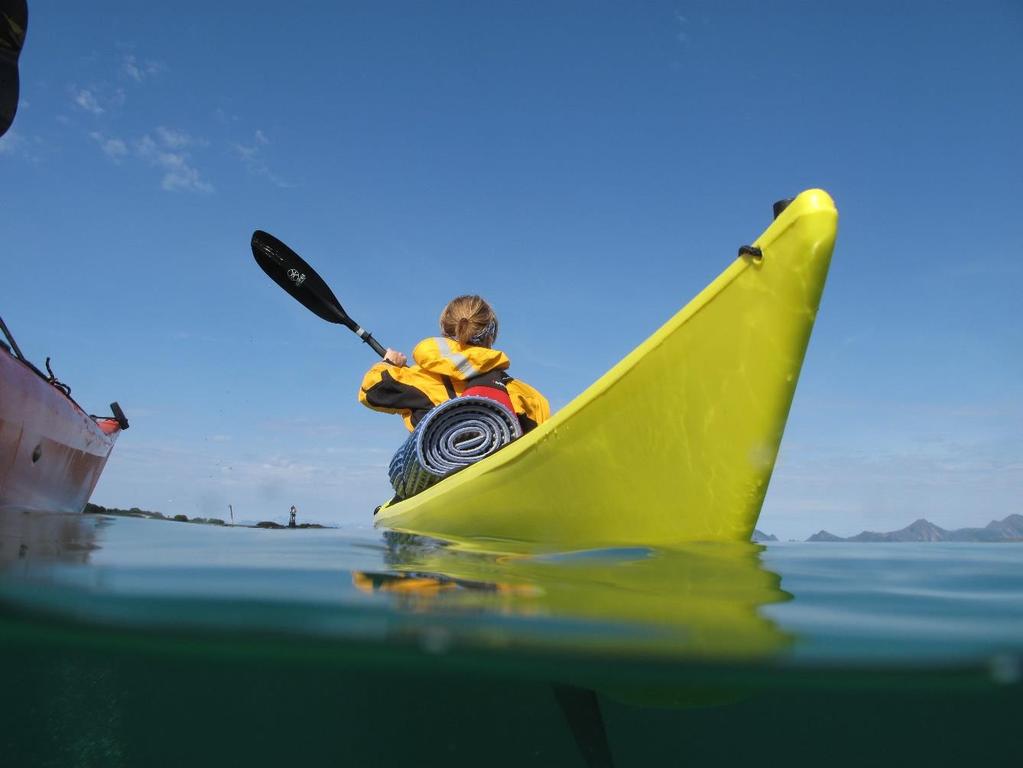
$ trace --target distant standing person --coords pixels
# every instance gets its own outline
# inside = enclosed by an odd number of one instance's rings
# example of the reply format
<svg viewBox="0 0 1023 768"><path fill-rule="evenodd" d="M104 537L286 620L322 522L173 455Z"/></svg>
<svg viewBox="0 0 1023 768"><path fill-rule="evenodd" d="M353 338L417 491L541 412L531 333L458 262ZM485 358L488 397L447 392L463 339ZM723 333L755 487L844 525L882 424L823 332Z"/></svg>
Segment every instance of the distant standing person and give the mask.
<svg viewBox="0 0 1023 768"><path fill-rule="evenodd" d="M297 508L293 504L290 508L290 512L289 527L293 528L297 527L296 521L297 513Z"/></svg>

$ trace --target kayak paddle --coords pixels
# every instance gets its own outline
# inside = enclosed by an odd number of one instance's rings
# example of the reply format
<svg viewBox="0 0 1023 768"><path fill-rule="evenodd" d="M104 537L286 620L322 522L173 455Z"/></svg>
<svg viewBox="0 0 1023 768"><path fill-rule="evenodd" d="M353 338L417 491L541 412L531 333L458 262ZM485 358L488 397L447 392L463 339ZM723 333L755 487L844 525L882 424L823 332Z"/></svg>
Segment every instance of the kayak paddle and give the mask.
<svg viewBox="0 0 1023 768"><path fill-rule="evenodd" d="M369 333L349 317L325 281L295 252L275 237L261 230L257 230L252 234L251 247L256 261L266 274L288 293L319 317L330 322L344 325L355 333L378 354L383 357L387 351Z"/></svg>

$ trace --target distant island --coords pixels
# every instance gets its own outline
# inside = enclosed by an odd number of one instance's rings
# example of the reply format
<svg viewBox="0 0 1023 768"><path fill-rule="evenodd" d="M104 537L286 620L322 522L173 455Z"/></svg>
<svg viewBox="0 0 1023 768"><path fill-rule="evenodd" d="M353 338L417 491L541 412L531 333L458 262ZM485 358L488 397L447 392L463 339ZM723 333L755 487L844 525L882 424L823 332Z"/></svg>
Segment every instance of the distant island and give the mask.
<svg viewBox="0 0 1023 768"><path fill-rule="evenodd" d="M219 518L196 517L190 518L183 514L168 516L156 511L146 510L135 507L129 509L109 508L88 502L82 513L90 514L140 518L220 526L249 527L272 529L285 529L291 527L271 521L262 521L253 526L243 525L236 526ZM321 529L327 527L319 524L303 523L293 527L301 529Z"/></svg>
<svg viewBox="0 0 1023 768"><path fill-rule="evenodd" d="M758 529L755 529L750 540L756 543L771 542L777 542L778 540L776 536L762 532Z"/></svg>
<svg viewBox="0 0 1023 768"><path fill-rule="evenodd" d="M997 542L1013 542L1023 541L1023 515L1013 514L1000 521L993 521L983 528L962 528L954 530L946 530L924 519L919 519L903 529L885 533L865 531L851 537L843 538L822 530L808 538L807 542Z"/></svg>

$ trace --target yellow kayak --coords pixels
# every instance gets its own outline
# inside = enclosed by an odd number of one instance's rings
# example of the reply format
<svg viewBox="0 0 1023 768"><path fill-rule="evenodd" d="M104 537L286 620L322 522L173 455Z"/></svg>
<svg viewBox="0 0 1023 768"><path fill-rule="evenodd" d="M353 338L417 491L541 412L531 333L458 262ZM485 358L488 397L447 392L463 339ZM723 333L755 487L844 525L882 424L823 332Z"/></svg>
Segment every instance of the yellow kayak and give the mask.
<svg viewBox="0 0 1023 768"><path fill-rule="evenodd" d="M824 286L837 231L837 211L830 196L820 189L801 193L745 252L670 320L552 418L511 445L413 497L379 509L375 525L453 540L475 547L514 551L558 550L631 545L664 546L685 542L749 540L759 516Z"/></svg>

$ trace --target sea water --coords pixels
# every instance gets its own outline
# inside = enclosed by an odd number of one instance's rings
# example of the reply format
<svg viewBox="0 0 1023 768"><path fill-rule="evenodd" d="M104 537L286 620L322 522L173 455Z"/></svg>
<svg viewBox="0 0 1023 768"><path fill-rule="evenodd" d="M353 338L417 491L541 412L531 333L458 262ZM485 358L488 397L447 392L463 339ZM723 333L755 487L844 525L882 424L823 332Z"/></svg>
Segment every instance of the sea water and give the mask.
<svg viewBox="0 0 1023 768"><path fill-rule="evenodd" d="M1023 754L1023 544L697 544L668 549L634 548L504 555L498 546L471 549L431 539L364 529L268 530L125 518L3 513L0 519L0 764L6 766L430 766L615 766L773 764L796 765L1019 765Z"/></svg>

